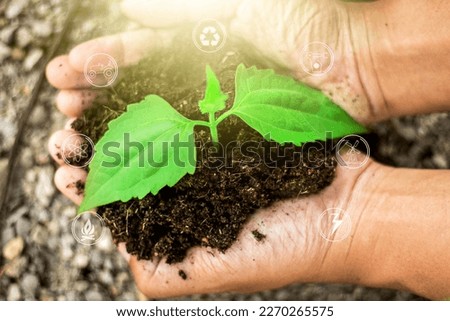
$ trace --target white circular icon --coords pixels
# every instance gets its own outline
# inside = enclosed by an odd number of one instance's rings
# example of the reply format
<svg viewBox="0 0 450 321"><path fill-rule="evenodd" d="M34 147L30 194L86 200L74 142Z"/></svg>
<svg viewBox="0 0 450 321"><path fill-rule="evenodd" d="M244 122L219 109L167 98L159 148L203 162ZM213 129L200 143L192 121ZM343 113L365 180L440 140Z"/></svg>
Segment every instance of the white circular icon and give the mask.
<svg viewBox="0 0 450 321"><path fill-rule="evenodd" d="M94 212L84 212L76 217L72 222L71 229L73 235L76 240L81 244L90 246L95 244L101 240L105 233L105 229L104 222L100 215Z"/></svg>
<svg viewBox="0 0 450 321"><path fill-rule="evenodd" d="M340 166L345 167L351 169L355 169L360 168L365 165L368 161L370 157L370 148L368 142L362 137L358 135L353 134L343 137L337 144L335 153L336 159Z"/></svg>
<svg viewBox="0 0 450 321"><path fill-rule="evenodd" d="M303 48L300 54L300 60L301 68L307 73L313 76L321 76L329 72L333 68L335 59L334 53L328 45L324 43L320 42L310 42Z"/></svg>
<svg viewBox="0 0 450 321"><path fill-rule="evenodd" d="M87 136L82 134L77 133L69 136L65 138L61 146L61 156L66 164L72 167L77 168L83 168L89 165L94 155L94 144L92 140Z"/></svg>
<svg viewBox="0 0 450 321"><path fill-rule="evenodd" d="M343 210L339 208L331 208L324 211L320 216L318 222L318 226L320 234L325 240L332 242L337 242L341 241L345 239L350 235L352 228L352 223L349 215Z"/></svg>
<svg viewBox="0 0 450 321"><path fill-rule="evenodd" d="M84 68L84 75L86 79L92 86L101 88L110 86L116 79L118 75L118 65L115 59L111 56L105 53L97 53L89 57L85 63Z"/></svg>
<svg viewBox="0 0 450 321"><path fill-rule="evenodd" d="M193 30L192 34L192 38L195 45L198 49L204 52L208 53L212 53L216 52L222 48L225 44L227 36L226 30L223 24L214 19L204 19L197 24Z"/></svg>

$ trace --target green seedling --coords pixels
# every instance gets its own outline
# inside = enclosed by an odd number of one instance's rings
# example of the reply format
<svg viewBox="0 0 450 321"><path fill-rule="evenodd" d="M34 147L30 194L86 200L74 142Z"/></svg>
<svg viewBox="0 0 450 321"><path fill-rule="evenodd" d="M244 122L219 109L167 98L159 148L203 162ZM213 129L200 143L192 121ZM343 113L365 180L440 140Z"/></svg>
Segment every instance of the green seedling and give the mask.
<svg viewBox="0 0 450 321"><path fill-rule="evenodd" d="M273 70L260 70L255 67L247 68L243 65L238 65L235 77L235 98L231 107L225 111L228 95L222 92L219 81L210 67L206 68L206 89L204 99L199 102L199 108L202 113L208 115L208 121L189 119L182 115L160 96L150 95L140 102L129 105L123 114L109 123L108 130L95 146L96 152L91 163L86 183L84 199L79 209L80 213L95 207L118 201L126 202L133 198L141 199L151 192L154 196L165 186L172 187L187 174L195 174L196 155L188 151L195 151L194 128L199 125L210 129L212 143L219 143L218 125L228 117L234 116L239 118L265 138L270 139L280 144L291 143L299 146L307 142L322 141L327 140L326 133L331 131L336 139L349 134L366 132L365 128L350 117L347 113L319 91L300 83L289 77L276 74ZM125 135L130 141L139 142L143 148L135 148L127 153L123 143ZM154 163L165 164L158 167L148 163L142 165L141 155L150 152ZM109 151L111 146L115 146L119 162L114 166L109 166L111 158ZM182 143L183 148L166 148L174 143Z"/></svg>

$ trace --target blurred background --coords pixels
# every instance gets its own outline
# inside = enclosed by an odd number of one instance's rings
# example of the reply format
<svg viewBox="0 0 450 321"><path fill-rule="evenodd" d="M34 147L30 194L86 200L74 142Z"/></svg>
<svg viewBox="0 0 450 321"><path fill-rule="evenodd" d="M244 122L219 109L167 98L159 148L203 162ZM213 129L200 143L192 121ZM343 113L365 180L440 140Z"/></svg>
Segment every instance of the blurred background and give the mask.
<svg viewBox="0 0 450 321"><path fill-rule="evenodd" d="M42 77L48 56L65 53L77 43L97 36L139 27L121 17L117 0L78 1L60 0L0 0L0 6L0 237L0 300L146 300L135 287L125 262L117 253L109 235L93 247L84 246L76 242L70 230L70 224L76 213L76 208L55 189L53 182L55 166L47 152L47 140L52 132L63 127L66 120L54 107L55 92ZM395 166L422 168L450 168L450 113L444 113L392 120L376 126L369 138L373 156L380 161ZM327 285L307 284L290 286L282 289L246 295L237 294L201 295L180 298L198 300L416 300L421 298L406 292L365 288L346 285Z"/></svg>

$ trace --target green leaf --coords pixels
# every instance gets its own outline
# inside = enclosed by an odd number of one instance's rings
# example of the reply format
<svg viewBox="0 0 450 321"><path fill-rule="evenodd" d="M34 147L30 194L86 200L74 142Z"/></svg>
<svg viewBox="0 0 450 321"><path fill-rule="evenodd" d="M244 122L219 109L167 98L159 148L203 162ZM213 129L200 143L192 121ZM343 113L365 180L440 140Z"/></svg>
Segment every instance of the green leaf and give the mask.
<svg viewBox="0 0 450 321"><path fill-rule="evenodd" d="M220 111L224 109L226 105L226 100L228 99L228 95L224 94L221 90L219 81L217 77L209 65L206 65L206 81L207 83L204 100L199 101L199 106L200 110L203 114L210 113L214 113Z"/></svg>
<svg viewBox="0 0 450 321"><path fill-rule="evenodd" d="M236 70L236 94L234 103L229 113L237 116L262 135L270 138L281 144L290 142L297 145L318 140L327 140L326 132L331 132L335 139L349 134L366 132L365 128L354 120L343 110L319 91L297 82L291 78L275 74L274 70L259 70L254 67L248 69L241 65Z"/></svg>
<svg viewBox="0 0 450 321"><path fill-rule="evenodd" d="M85 197L79 209L80 213L87 210L116 201L126 202L132 198L142 198L150 192L155 195L165 186L174 186L185 174L194 174L196 163L196 153L193 132L194 123L180 114L167 102L159 96L151 95L138 103L129 105L126 112L116 119L110 122L108 130L95 146L96 152L90 166L85 188Z"/></svg>

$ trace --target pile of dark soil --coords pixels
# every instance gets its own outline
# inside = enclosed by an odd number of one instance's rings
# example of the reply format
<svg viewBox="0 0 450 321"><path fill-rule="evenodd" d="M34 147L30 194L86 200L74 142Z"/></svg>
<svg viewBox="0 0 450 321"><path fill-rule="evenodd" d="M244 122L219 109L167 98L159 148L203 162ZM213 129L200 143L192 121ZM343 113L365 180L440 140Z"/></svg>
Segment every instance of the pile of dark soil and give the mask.
<svg viewBox="0 0 450 321"><path fill-rule="evenodd" d="M252 150L235 148L225 153L224 163L228 165L217 169L217 158L211 157L210 133L198 127L196 134L198 167L194 175L186 175L176 186L163 188L156 196L148 195L141 200L135 199L125 203L119 202L100 207L97 212L103 216L116 242L126 242L128 252L144 259L167 256L167 263L183 261L189 248L200 245L212 247L224 251L232 245L244 224L256 209L266 207L275 201L286 198L303 196L320 191L333 181L335 170L335 162L331 155L317 149L307 157L302 157L302 148L288 144L282 145L265 141L261 136L235 117L230 117L218 126L221 145L233 144L238 146L245 142L252 142ZM228 108L232 103L234 95L234 76L237 65L243 62L247 67L258 63L244 54L248 50L231 44L214 54L206 54L195 48L189 36L179 36L174 47L155 53L135 66L120 70L121 80L100 99L73 125L74 129L88 136L96 143L107 129L108 122L121 114L128 104L139 101L149 94L157 94L164 98L181 113L189 118L207 120L198 110L198 101L203 98L205 87L205 67L208 63L219 77L223 91L229 95ZM265 236L255 230L253 234L256 241L263 241Z"/></svg>

